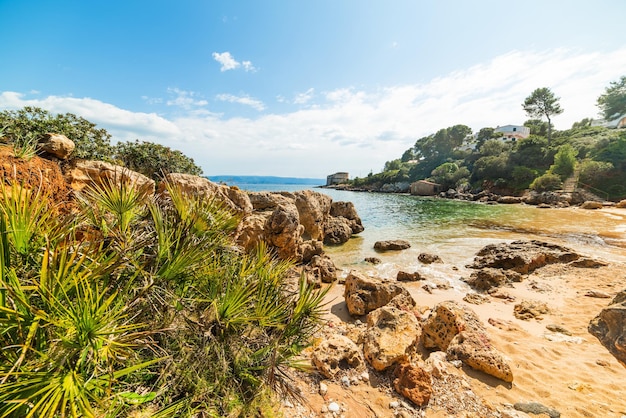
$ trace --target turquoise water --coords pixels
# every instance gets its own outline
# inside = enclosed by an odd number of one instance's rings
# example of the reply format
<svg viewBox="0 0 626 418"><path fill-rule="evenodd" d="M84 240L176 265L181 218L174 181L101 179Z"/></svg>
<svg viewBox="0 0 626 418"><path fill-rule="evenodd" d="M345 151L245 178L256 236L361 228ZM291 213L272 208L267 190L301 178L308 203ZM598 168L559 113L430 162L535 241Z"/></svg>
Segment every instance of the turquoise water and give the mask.
<svg viewBox="0 0 626 418"><path fill-rule="evenodd" d="M524 239L538 239L568 246L579 252L612 261L626 262L626 209L619 209L592 211L573 208L561 209L540 209L534 206L518 205L489 205L471 202L396 194L387 194L343 191L294 185L240 185L242 189L253 191L293 191L309 189L331 196L334 201L352 201L365 227L365 231L355 236L346 244L336 247L326 247L326 251L343 270L355 268L383 276L393 277L399 270L426 270L432 275L450 275L450 268L461 270L472 261L477 251L487 244ZM411 242L411 248L404 251L384 253L376 253L373 248L377 240L402 239ZM416 260L420 252L436 253L445 261L445 267L439 265L423 266ZM374 266L364 262L364 257L377 257L383 262L379 265Z"/></svg>

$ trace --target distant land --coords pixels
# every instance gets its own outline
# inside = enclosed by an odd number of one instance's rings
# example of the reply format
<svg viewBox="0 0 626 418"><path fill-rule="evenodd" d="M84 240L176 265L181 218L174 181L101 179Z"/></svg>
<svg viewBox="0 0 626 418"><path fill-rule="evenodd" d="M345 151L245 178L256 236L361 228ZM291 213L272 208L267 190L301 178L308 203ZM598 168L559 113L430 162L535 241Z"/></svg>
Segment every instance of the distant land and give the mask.
<svg viewBox="0 0 626 418"><path fill-rule="evenodd" d="M235 184L282 184L305 185L326 185L326 179L306 178L288 177L266 176L247 176L225 175L217 175L215 176L206 176L210 181L218 183Z"/></svg>

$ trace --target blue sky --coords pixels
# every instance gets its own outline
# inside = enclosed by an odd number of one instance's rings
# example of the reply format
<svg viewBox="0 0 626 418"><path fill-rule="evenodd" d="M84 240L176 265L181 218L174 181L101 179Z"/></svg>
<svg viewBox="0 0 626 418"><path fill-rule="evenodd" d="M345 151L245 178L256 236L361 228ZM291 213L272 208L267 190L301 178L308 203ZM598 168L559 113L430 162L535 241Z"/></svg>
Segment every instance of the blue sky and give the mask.
<svg viewBox="0 0 626 418"><path fill-rule="evenodd" d="M114 141L149 140L183 151L200 165L206 174L270 175L320 178L337 171L349 171L352 177L380 171L386 161L397 158L419 138L456 124L466 124L476 131L483 127L522 123L527 119L520 104L536 87L549 87L560 98L564 113L554 118L556 129L568 129L574 121L599 115L595 100L611 82L626 74L626 41L623 23L626 7L624 0L428 1L320 0L310 1L162 0L90 1L0 0L0 110L36 105L55 113L75 113L110 131Z"/></svg>

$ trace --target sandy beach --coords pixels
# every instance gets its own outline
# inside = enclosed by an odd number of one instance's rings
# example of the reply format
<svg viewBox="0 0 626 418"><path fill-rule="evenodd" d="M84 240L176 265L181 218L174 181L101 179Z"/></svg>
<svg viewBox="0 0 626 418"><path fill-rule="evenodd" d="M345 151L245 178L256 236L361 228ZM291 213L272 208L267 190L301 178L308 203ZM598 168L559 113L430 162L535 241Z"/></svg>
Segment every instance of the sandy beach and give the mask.
<svg viewBox="0 0 626 418"><path fill-rule="evenodd" d="M626 287L626 264L623 260L624 251L614 246L600 253L577 248L582 255L608 262L606 266L595 268L582 268L561 264L553 264L537 269L521 281L500 289L510 297L505 299L488 296L485 304L466 303L462 298L472 290L437 285L446 274L457 277L469 276L468 269L441 264L439 273L427 291L422 281L405 284L425 317L431 308L441 301L452 300L471 309L478 315L486 329L494 347L508 358L515 380L510 384L464 366L460 368L450 367L450 387L434 393L428 406L421 409L397 409L394 402L408 402L394 392L388 376L370 371L370 381L346 386L337 381L303 375L300 384L308 404L282 408L286 416L392 417L397 416L448 417L479 417L491 411L489 416L549 416L510 412L512 404L536 402L559 412L561 417L626 417L626 399L623 395L626 382L626 369L587 330L589 323L611 300L615 294ZM348 314L343 297L343 285L335 284L328 295L328 325L325 332L337 331L349 335L355 319ZM522 301L538 301L547 303L549 312L536 319L522 320L515 317L514 306ZM601 215L623 218L626 214L624 209L609 209ZM331 401L342 407L339 413L326 412ZM320 380L329 388L324 397L318 393ZM588 297L590 291L605 297ZM471 412L480 405L487 409ZM555 325L559 327L560 332L550 331ZM424 359L429 353L419 354Z"/></svg>

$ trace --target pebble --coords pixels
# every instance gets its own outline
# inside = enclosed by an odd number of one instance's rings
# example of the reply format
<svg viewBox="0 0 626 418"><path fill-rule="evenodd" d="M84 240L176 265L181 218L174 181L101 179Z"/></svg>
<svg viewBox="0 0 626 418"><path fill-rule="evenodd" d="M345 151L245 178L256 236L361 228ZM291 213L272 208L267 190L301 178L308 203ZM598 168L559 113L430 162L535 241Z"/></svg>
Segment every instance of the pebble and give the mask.
<svg viewBox="0 0 626 418"><path fill-rule="evenodd" d="M560 418L561 414L556 410L545 406L537 402L533 402L521 403L514 403L514 409L520 411L537 415L541 414L545 414L552 418Z"/></svg>
<svg viewBox="0 0 626 418"><path fill-rule="evenodd" d="M359 326L363 325L363 323L360 319L356 319L354 323L355 326Z"/></svg>
<svg viewBox="0 0 626 418"><path fill-rule="evenodd" d="M396 409L400 407L400 403L396 401L393 401L389 403L389 408L392 409Z"/></svg>
<svg viewBox="0 0 626 418"><path fill-rule="evenodd" d="M340 405L335 402L331 402L328 406L328 411L333 412L339 412L340 410Z"/></svg>
<svg viewBox="0 0 626 418"><path fill-rule="evenodd" d="M284 406L288 408L294 408L294 407L293 403L288 400L285 400L283 403Z"/></svg>
<svg viewBox="0 0 626 418"><path fill-rule="evenodd" d="M341 384L346 387L350 387L351 383L350 384L350 380L347 376L343 376L341 379Z"/></svg>
<svg viewBox="0 0 626 418"><path fill-rule="evenodd" d="M361 380L365 382L368 382L369 380L369 373L367 372L363 372L360 376Z"/></svg>
<svg viewBox="0 0 626 418"><path fill-rule="evenodd" d="M319 389L319 393L321 396L325 396L326 395L328 391L328 387L325 383L321 382L320 381Z"/></svg>

